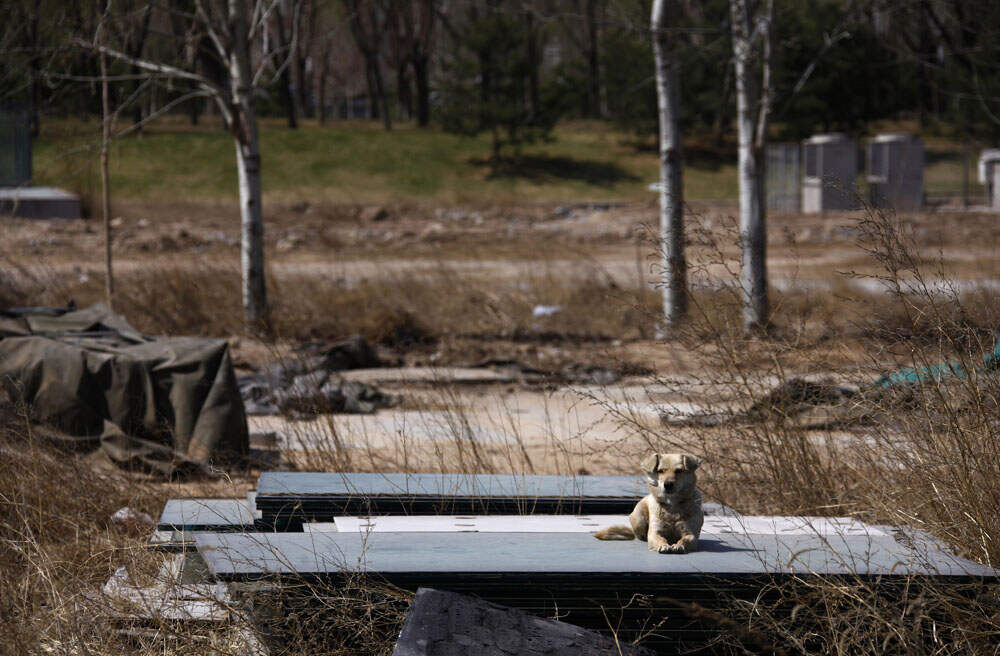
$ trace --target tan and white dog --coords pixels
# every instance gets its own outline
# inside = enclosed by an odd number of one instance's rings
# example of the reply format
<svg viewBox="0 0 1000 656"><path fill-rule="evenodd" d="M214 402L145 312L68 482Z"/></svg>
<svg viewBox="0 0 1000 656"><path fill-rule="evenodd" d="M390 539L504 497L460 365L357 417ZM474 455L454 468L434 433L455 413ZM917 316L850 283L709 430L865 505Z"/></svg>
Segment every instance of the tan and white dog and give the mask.
<svg viewBox="0 0 1000 656"><path fill-rule="evenodd" d="M597 532L594 536L602 540L648 540L649 549L661 553L689 553L697 550L698 540L704 520L701 495L696 488L696 470L701 463L700 457L684 454L661 454L651 454L641 464L651 493L639 501L629 517L631 526L613 526Z"/></svg>

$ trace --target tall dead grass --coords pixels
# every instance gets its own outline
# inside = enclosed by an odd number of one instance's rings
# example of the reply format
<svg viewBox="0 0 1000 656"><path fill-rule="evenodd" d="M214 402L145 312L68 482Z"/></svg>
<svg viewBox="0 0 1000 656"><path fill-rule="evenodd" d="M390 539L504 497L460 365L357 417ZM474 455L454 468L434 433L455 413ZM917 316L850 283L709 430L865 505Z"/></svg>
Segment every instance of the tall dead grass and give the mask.
<svg viewBox="0 0 1000 656"><path fill-rule="evenodd" d="M927 532L959 554L992 566L1000 560L1000 374L982 358L991 349L1000 309L988 294L942 283L941 275L924 273L897 218L870 209L859 224L860 244L883 268L876 280L884 292L844 295L783 294L776 305L773 331L746 338L740 329L738 287L717 275L731 263L713 249L691 278L699 284L691 323L675 338L696 354L697 366L685 378L660 377L657 390L723 419L714 424L649 426L610 402L608 408L645 441L613 452L622 472L631 472L639 449L698 451L703 456L702 481L708 496L748 513L848 515L876 524L905 525ZM147 561L142 538L119 532L106 519L125 504L156 513L165 495L117 472L98 473L82 456L58 454L41 445L15 410L6 408L0 467L0 625L13 627L0 648L15 653L109 654L153 649L169 653L235 653L234 644L181 628L157 626L155 639L131 638L127 644L81 607L124 561L140 575L156 567ZM656 320L655 295L623 291L598 273L573 282L542 272L502 285L445 268L418 276L349 281L296 277L275 280L273 331L283 339L338 337L357 331L381 343L406 344L458 334L511 338L555 332L572 341L652 332ZM883 653L916 654L994 653L1000 638L1000 605L995 587L943 587L931 579L909 579L901 588L861 577L804 577L768 588L752 605L736 600L715 620L734 639L715 647L741 654L755 649L737 640L744 631L774 652L834 654ZM262 591L257 601L272 616L255 618L286 637L276 648L286 653L389 653L407 595L362 581L338 591L294 584ZM334 426L301 455L309 468L417 470L432 462L440 471L540 471L544 468L522 439L488 445L477 441L460 403L443 392L441 439L410 450L404 429L394 450L357 448ZM239 333L236 270L224 264L144 271L121 280L120 310L144 331L226 335ZM95 283L36 277L5 296L21 303L60 303L72 295L82 304L100 293ZM928 366L942 361L956 362L962 377L934 377L882 388L874 384L888 368ZM847 390L835 401L774 396L804 370L817 373L816 384ZM560 471L574 472L586 451L577 443L553 439L548 446ZM848 329L866 348L861 358L854 351L834 360L819 345ZM530 310L539 303L565 308L540 323Z"/></svg>
<svg viewBox="0 0 1000 656"><path fill-rule="evenodd" d="M599 341L649 333L649 311L629 311L628 306L651 307L656 298L653 291L624 290L599 269L585 264L570 272L550 270L544 264L499 281L481 273L470 273L444 263L412 274L386 274L368 278L346 279L306 273L269 276L270 332L279 340L337 339L360 333L372 342L405 346L432 342L443 337L466 336L477 339L551 339ZM196 260L182 265L159 265L120 271L116 281L116 309L142 331L152 334L187 334L209 336L228 336L242 334L238 263ZM85 274L48 270L34 263L8 262L11 272L0 289L0 305L63 305L72 299L79 307L103 299L103 282ZM533 317L533 309L540 305L558 308L551 316Z"/></svg>
<svg viewBox="0 0 1000 656"><path fill-rule="evenodd" d="M142 552L143 538L114 526L109 517L124 506L155 512L156 502L148 487L137 481L126 481L118 472L99 472L79 455L58 453L40 443L24 417L8 404L0 408L0 600L0 626L4 626L0 652L15 654L85 652L89 644L106 640L96 631L91 618L82 610L89 595L101 587L122 562L135 563L134 555Z"/></svg>
<svg viewBox="0 0 1000 656"><path fill-rule="evenodd" d="M858 245L881 266L881 273L867 278L883 291L843 300L841 321L853 325L865 350L846 365L832 361L786 322L765 335L745 336L731 313L695 300L694 319L679 338L700 355L698 371L683 380L661 378L658 387L680 400L659 429L632 422L652 450L697 450L705 461L702 479L709 496L749 514L852 516L870 523L912 527L933 536L947 549L992 567L1000 563L1000 367L988 355L994 351L1000 306L990 295L949 283L940 270L926 272L899 217L868 207L858 224ZM733 602L729 615L793 653L853 654L862 653L994 653L1000 637L1000 599L996 586L958 588L915 577L899 590L861 577L836 578L810 577L774 588L750 605ZM914 367L913 379L888 384L881 377L888 371ZM729 285L727 304L738 305L738 286ZM694 417L683 417L679 407L689 404L697 409ZM701 270L719 271L721 262L709 259ZM806 384L792 372L813 371ZM630 415L617 411L625 423Z"/></svg>

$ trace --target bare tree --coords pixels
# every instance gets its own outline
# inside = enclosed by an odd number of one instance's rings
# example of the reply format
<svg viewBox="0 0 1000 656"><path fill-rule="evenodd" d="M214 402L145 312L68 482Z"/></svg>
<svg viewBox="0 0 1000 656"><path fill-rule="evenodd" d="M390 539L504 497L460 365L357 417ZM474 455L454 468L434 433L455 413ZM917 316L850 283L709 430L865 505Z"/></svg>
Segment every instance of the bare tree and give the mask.
<svg viewBox="0 0 1000 656"><path fill-rule="evenodd" d="M102 191L102 204L105 247L105 283L106 299L108 307L114 309L114 286L112 250L109 159L109 146L111 130L110 96L107 63L107 54L100 52L100 65L102 96L102 138L100 152L100 160ZM110 8L110 0L105 4L105 11L95 36L95 42L101 45L104 36L105 26Z"/></svg>
<svg viewBox="0 0 1000 656"><path fill-rule="evenodd" d="M586 33L584 52L587 61L588 79L588 112L592 117L602 117L602 104L600 58L600 31L599 27L600 19L599 13L603 7L603 0L583 0L583 11L585 19Z"/></svg>
<svg viewBox="0 0 1000 656"><path fill-rule="evenodd" d="M118 12L118 19L109 21L105 29L113 33L115 40L126 54L134 58L142 58L150 30L150 24L153 11L150 3L129 1L119 3ZM133 81L133 96L136 101L132 107L133 117L133 123L141 128L143 113L142 103L138 101L138 94L134 93L141 85L142 81L138 79L140 75L140 68L133 66L131 72L137 78Z"/></svg>
<svg viewBox="0 0 1000 656"><path fill-rule="evenodd" d="M660 220L662 259L662 288L664 319L667 325L675 324L683 318L687 309L685 241L683 217L683 155L679 116L680 112L679 93L679 66L674 45L668 30L677 14L675 4L669 0L654 0L651 12L651 26L655 64L660 132L659 136L661 185L660 190Z"/></svg>
<svg viewBox="0 0 1000 656"><path fill-rule="evenodd" d="M307 108L305 64L312 41L318 5L315 1L308 2L308 11L303 11L302 3L291 0L280 0L274 4L270 26L277 48L279 58L285 62L280 77L281 96L285 105L289 128L296 129L300 120L308 113Z"/></svg>
<svg viewBox="0 0 1000 656"><path fill-rule="evenodd" d="M98 44L94 46L100 53L132 65L156 77L187 81L196 88L164 107L161 112L199 95L211 98L218 108L224 124L234 139L238 172L241 231L242 298L247 329L254 332L264 329L267 317L267 304L263 246L261 167L255 97L255 90L274 81L265 77L265 70L280 75L288 60L275 64L273 54L257 48L262 54L254 63L251 56L251 44L262 38L269 15L278 0L195 0L193 12L183 14L184 19L190 22L189 37L192 43L205 43L224 67L226 78L222 84L192 69L129 55L124 52ZM83 41L79 45L91 47L90 43Z"/></svg>
<svg viewBox="0 0 1000 656"><path fill-rule="evenodd" d="M390 30L393 42L394 62L397 68L398 89L401 103L412 113L414 102L409 92L410 84L407 71L412 68L416 88L415 113L419 127L426 127L430 120L430 62L433 49L438 0L398 0L390 17Z"/></svg>
<svg viewBox="0 0 1000 656"><path fill-rule="evenodd" d="M325 5L316 13L314 29L316 34L313 40L312 58L315 63L314 70L314 87L317 92L317 117L320 125L324 125L327 117L327 91L333 68L334 46L337 35L331 24L334 19L329 5Z"/></svg>
<svg viewBox="0 0 1000 656"><path fill-rule="evenodd" d="M383 7L384 0L344 0L347 4L348 20L355 42L364 59L369 90L369 100L373 116L381 116L386 130L391 130L392 123L382 76L381 63L383 39L394 12L393 2L389 2Z"/></svg>
<svg viewBox="0 0 1000 656"><path fill-rule="evenodd" d="M525 59L527 70L527 100L532 116L541 113L540 74L542 59L544 28L541 22L538 9L533 1L521 2L524 19L524 24L526 55Z"/></svg>
<svg viewBox="0 0 1000 656"><path fill-rule="evenodd" d="M574 0L574 20L564 21L565 35L580 52L583 57L586 70L586 93L583 98L582 113L585 117L599 118L603 115L602 106L602 81L600 58L601 27L608 0ZM582 19L582 30L578 20Z"/></svg>
<svg viewBox="0 0 1000 656"><path fill-rule="evenodd" d="M749 330L766 327L768 316L766 261L766 208L764 200L766 136L770 117L772 91L771 70L771 37L773 18L773 0L730 0L731 21L737 103L740 239L742 251L741 279L744 329Z"/></svg>

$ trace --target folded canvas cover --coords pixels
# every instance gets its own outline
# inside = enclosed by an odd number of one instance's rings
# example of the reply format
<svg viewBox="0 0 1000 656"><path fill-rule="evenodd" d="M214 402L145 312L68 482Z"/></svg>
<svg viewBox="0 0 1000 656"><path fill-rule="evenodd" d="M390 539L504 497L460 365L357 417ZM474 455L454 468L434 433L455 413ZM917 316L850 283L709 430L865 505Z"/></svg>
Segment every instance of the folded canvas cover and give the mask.
<svg viewBox="0 0 1000 656"><path fill-rule="evenodd" d="M184 337L152 338L141 334L102 303L80 310L61 308L34 308L0 311L0 382L12 400L26 404L32 420L45 426L38 432L64 445L88 451L100 447L117 463L171 474L181 465L225 461L245 456L249 449L246 419L226 340Z"/></svg>

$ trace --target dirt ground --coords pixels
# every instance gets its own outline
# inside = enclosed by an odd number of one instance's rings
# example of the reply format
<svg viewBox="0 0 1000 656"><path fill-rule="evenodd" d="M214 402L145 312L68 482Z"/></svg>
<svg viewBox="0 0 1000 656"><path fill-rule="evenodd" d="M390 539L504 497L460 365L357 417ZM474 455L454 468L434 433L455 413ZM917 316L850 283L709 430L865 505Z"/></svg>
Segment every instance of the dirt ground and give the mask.
<svg viewBox="0 0 1000 656"><path fill-rule="evenodd" d="M710 400L725 403L724 391L685 383L698 379L705 360L686 343L631 333L594 340L451 336L427 345L382 350L400 365L430 367L435 376L378 382L407 400L402 407L367 416L336 415L303 422L277 417L251 417L251 430L279 432L287 465L311 468L383 469L388 467L445 470L453 467L445 444L473 444L481 468L557 472L628 473L633 456L649 448L665 406L682 413ZM657 281L655 249L649 236L658 219L655 204L514 205L477 207L341 206L305 203L265 207L268 268L272 279L293 290L302 280L323 280L350 288L363 282L400 280L445 271L456 279L490 285L516 285L533 276L569 286L583 277L598 278L605 285L626 290L654 289ZM860 211L819 215L778 214L769 217L769 277L780 306L783 294L799 293L796 304L824 303L841 293L882 294L878 262L865 252ZM115 273L123 278L156 269L183 271L209 265L238 266L238 218L234 207L180 202L171 205L130 203L117 206L114 224ZM927 282L992 289L996 288L1000 231L994 215L983 212L942 210L898 217L918 259L934 274ZM57 278L102 279L103 230L97 221L31 221L5 219L2 259L8 280ZM738 264L733 206L693 206L688 219L692 288L712 289L728 283ZM499 357L554 371L570 366L599 366L618 373L613 384L526 384L517 380L456 380L447 368ZM844 367L865 358L859 338L815 336L795 357L783 362L783 375L841 376ZM237 365L252 370L290 349L294 343L263 343L244 336L232 336ZM610 305L592 308L593 314L621 311Z"/></svg>

